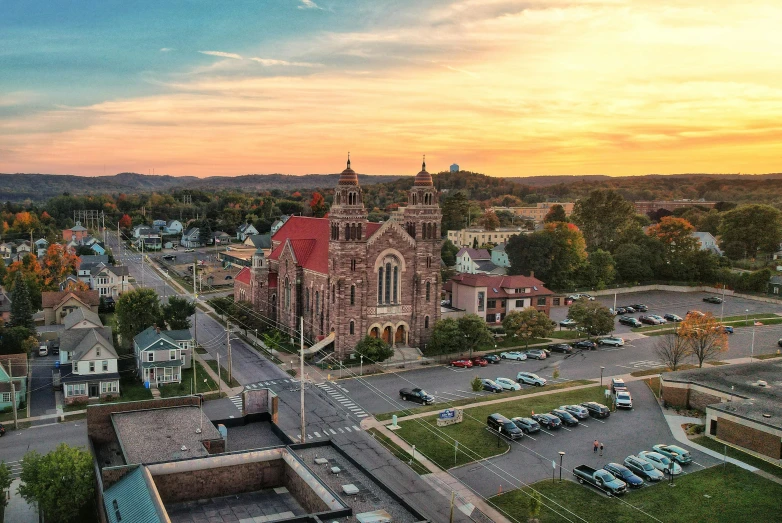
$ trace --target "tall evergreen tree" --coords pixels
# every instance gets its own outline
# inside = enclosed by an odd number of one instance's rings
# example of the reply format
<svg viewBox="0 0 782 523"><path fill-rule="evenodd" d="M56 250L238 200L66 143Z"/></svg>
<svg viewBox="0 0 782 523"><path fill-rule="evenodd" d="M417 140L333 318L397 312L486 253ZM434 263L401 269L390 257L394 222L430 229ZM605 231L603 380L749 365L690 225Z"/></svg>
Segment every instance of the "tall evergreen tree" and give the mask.
<svg viewBox="0 0 782 523"><path fill-rule="evenodd" d="M33 318L33 311L30 294L27 284L23 278L21 272L16 273L10 313L10 319L12 326L17 327L17 326L26 327L30 329L35 329Z"/></svg>

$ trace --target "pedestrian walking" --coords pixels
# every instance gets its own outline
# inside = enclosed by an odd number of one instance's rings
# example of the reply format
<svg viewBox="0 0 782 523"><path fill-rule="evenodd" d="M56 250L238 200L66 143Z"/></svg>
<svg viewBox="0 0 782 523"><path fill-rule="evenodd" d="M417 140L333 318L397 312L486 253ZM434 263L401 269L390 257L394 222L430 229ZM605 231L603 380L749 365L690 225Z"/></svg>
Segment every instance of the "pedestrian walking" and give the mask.
<svg viewBox="0 0 782 523"><path fill-rule="evenodd" d="M603 456L603 453L604 447L603 443L600 443L599 448L599 455L602 456Z"/></svg>
<svg viewBox="0 0 782 523"><path fill-rule="evenodd" d="M593 453L597 453L598 451L599 444L598 440L595 440L593 444Z"/></svg>

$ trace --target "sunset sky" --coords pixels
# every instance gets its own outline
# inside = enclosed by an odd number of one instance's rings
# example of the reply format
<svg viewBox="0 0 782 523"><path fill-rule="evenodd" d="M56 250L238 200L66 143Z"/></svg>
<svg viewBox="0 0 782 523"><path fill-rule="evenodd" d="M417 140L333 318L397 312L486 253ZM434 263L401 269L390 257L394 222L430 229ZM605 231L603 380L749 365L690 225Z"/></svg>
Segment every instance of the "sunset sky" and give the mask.
<svg viewBox="0 0 782 523"><path fill-rule="evenodd" d="M358 172L372 174L415 174L425 153L430 171L446 170L453 161L465 169L497 176L711 172L782 172L782 1L588 0L234 0L78 1L0 0L0 172L32 172L92 175L132 172L201 176L258 173L328 173L341 171L348 151Z"/></svg>

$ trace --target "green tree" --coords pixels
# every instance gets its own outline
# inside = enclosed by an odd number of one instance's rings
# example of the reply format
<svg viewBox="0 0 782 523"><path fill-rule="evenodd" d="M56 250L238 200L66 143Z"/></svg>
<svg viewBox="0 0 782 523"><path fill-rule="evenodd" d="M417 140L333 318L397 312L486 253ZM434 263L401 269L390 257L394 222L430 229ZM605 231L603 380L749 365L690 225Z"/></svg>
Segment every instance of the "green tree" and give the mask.
<svg viewBox="0 0 782 523"><path fill-rule="evenodd" d="M426 355L448 354L458 352L462 346L463 335L461 334L457 320L450 318L438 320L434 326L432 336L424 351Z"/></svg>
<svg viewBox="0 0 782 523"><path fill-rule="evenodd" d="M614 282L616 275L615 260L609 252L598 249L588 254L588 263L585 271L586 277L584 282L593 287L600 289L604 288Z"/></svg>
<svg viewBox="0 0 782 523"><path fill-rule="evenodd" d="M522 310L515 310L508 313L502 321L503 327L507 335L524 339L526 349L531 338L546 338L552 334L555 325L545 313L532 307L528 307Z"/></svg>
<svg viewBox="0 0 782 523"><path fill-rule="evenodd" d="M170 330L190 329L191 325L190 316L196 313L196 306L194 302L178 296L169 296L167 304L162 305L162 312L164 320Z"/></svg>
<svg viewBox="0 0 782 523"><path fill-rule="evenodd" d="M542 504L540 495L538 491L533 491L528 499L528 523L537 522L540 515Z"/></svg>
<svg viewBox="0 0 782 523"><path fill-rule="evenodd" d="M20 270L15 276L14 285L12 293L12 300L10 310L10 322L13 327L24 327L30 329L35 329L33 318L33 309L29 289L27 283L23 277Z"/></svg>
<svg viewBox="0 0 782 523"><path fill-rule="evenodd" d="M572 319L577 322L577 328L581 331L585 333L590 337L594 337L609 334L614 330L614 317L608 308L596 301L591 301L583 298L578 300L570 307L568 316Z"/></svg>
<svg viewBox="0 0 782 523"><path fill-rule="evenodd" d="M448 239L443 241L441 249L441 257L445 265L449 267L456 265L456 255L460 249L455 245Z"/></svg>
<svg viewBox="0 0 782 523"><path fill-rule="evenodd" d="M638 282L650 280L655 276L650 265L650 261L641 245L627 243L619 246L613 256L615 263L616 271L623 282Z"/></svg>
<svg viewBox="0 0 782 523"><path fill-rule="evenodd" d="M2 497L0 500L0 515L4 514L3 513L3 509L7 506L7 498L6 493L10 488L13 479L9 468L5 462L0 462L0 494Z"/></svg>
<svg viewBox="0 0 782 523"><path fill-rule="evenodd" d="M511 265L509 274L528 274L532 272L549 286L558 289L564 289L572 286L575 282L579 272L585 265L587 258L584 239L578 228L574 224L561 222L553 222L545 225L543 230L531 234L517 235L510 238L506 247L506 251Z"/></svg>
<svg viewBox="0 0 782 523"><path fill-rule="evenodd" d="M152 288L139 288L124 293L119 297L115 309L119 333L125 343L130 343L137 334L149 327L156 324L162 324L162 314L158 294Z"/></svg>
<svg viewBox="0 0 782 523"><path fill-rule="evenodd" d="M33 450L25 454L21 463L19 494L29 503L36 503L48 521L66 522L77 521L82 508L94 498L94 476L92 459L89 453L82 449L69 446L63 443L44 456Z"/></svg>
<svg viewBox="0 0 782 523"><path fill-rule="evenodd" d="M386 360L394 354L394 351L383 339L370 336L365 336L355 347L355 354L358 356L362 356L367 359L370 363L378 363Z"/></svg>
<svg viewBox="0 0 782 523"><path fill-rule="evenodd" d="M566 212L563 206L559 204L554 204L550 209L544 218L544 223L557 222L567 222L567 217Z"/></svg>
<svg viewBox="0 0 782 523"><path fill-rule="evenodd" d="M35 331L26 327L18 326L19 327L0 328L0 332L2 335L0 342L0 354L17 354L27 352L29 345L28 341L32 336L34 338Z"/></svg>
<svg viewBox="0 0 782 523"><path fill-rule="evenodd" d="M472 357L472 352L482 346L493 343L493 338L484 319L475 314L468 314L459 318L457 322L460 333L465 346L469 349L470 357Z"/></svg>
<svg viewBox="0 0 782 523"><path fill-rule="evenodd" d="M467 197L463 192L459 191L446 198L442 207L442 229L444 232L448 230L459 230L466 226L465 218L469 215L470 209L469 201Z"/></svg>
<svg viewBox="0 0 782 523"><path fill-rule="evenodd" d="M212 240L212 230L211 225L209 219L204 219L201 223L199 227L199 242L203 245L209 245Z"/></svg>
<svg viewBox="0 0 782 523"><path fill-rule="evenodd" d="M625 229L638 226L634 221L635 209L632 203L613 190L594 190L585 198L580 199L575 203L571 221L579 226L586 241L587 249L592 250L601 249L613 252L619 238Z"/></svg>
<svg viewBox="0 0 782 523"><path fill-rule="evenodd" d="M474 392L478 392L482 390L483 388L483 383L480 377L476 376L471 380L471 387Z"/></svg>
<svg viewBox="0 0 782 523"><path fill-rule="evenodd" d="M782 239L782 212L775 208L768 205L751 204L753 205L744 205L723 214L720 228L721 240L721 245L726 246L736 244L743 246L743 257L754 258L762 254L771 254L777 250ZM725 249L728 254L735 257L737 249Z"/></svg>
<svg viewBox="0 0 782 523"><path fill-rule="evenodd" d="M705 213L701 218L698 230L704 232L708 232L715 236L719 235L719 231L722 221L722 217L719 211L712 209Z"/></svg>

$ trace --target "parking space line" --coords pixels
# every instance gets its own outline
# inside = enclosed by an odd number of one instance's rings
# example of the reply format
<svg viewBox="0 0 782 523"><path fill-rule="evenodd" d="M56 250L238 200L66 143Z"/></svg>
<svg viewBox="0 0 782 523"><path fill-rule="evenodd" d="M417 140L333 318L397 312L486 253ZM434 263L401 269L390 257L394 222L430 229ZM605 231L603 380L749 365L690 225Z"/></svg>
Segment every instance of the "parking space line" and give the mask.
<svg viewBox="0 0 782 523"><path fill-rule="evenodd" d="M571 431L571 429L567 429L569 428L562 426L564 427L559 427L561 428L568 431Z"/></svg>
<svg viewBox="0 0 782 523"><path fill-rule="evenodd" d="M692 463L699 466L703 468L707 468L707 467L697 462L693 461Z"/></svg>
<svg viewBox="0 0 782 523"><path fill-rule="evenodd" d="M543 429L541 429L541 432L543 432L553 437L555 435Z"/></svg>
<svg viewBox="0 0 782 523"><path fill-rule="evenodd" d="M605 422L601 420L597 419L593 419L593 421L595 421L605 424Z"/></svg>
<svg viewBox="0 0 782 523"><path fill-rule="evenodd" d="M588 428L589 426L583 423L580 423L580 425Z"/></svg>
<svg viewBox="0 0 782 523"><path fill-rule="evenodd" d="M532 441L536 441L536 438L534 438L530 436L527 434L525 434L525 437L534 440Z"/></svg>

